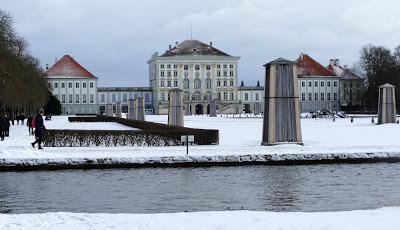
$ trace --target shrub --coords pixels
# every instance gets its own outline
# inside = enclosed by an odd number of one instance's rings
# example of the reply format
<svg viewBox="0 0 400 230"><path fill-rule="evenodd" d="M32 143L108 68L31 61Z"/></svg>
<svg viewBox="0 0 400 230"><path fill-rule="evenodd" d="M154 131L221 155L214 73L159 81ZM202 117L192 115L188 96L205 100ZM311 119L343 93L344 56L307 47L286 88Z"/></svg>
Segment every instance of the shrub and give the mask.
<svg viewBox="0 0 400 230"><path fill-rule="evenodd" d="M136 128L141 130L48 130L44 143L45 146L58 147L94 146L132 146L136 145L143 146L162 146L179 145L181 144L180 140L182 135L194 135L194 144L201 145L215 145L219 143L219 130L186 128L151 122L125 119L106 116L97 116L95 117L70 117L67 119L71 122L117 122L126 126Z"/></svg>

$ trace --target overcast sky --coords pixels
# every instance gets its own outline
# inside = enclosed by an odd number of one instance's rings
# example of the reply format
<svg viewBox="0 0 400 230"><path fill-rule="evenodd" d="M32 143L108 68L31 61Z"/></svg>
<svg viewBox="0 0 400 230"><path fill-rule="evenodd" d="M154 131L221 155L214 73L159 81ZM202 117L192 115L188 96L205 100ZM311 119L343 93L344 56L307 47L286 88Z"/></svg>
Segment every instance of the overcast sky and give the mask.
<svg viewBox="0 0 400 230"><path fill-rule="evenodd" d="M44 67L46 63L54 64L54 60L68 53L72 56L92 73L98 77L100 86L148 86L148 66L146 62L154 52L164 52L170 44L190 38L190 25L193 24L193 38L208 43L213 40L213 46L231 55L240 56L239 71L239 79L244 81L246 85L255 84L257 80L263 81L263 64L275 58L282 57L293 60L297 58L301 52L306 53L325 66L332 57L340 58L341 64L351 65L359 59L359 51L363 45L371 43L392 48L400 44L400 2L393 0L333 0L329 1L315 0L300 1L296 0L203 0L199 1L179 0L151 0L147 1L121 0L0 0L0 8L9 12L14 18L17 31L29 41L31 53L39 59Z"/></svg>

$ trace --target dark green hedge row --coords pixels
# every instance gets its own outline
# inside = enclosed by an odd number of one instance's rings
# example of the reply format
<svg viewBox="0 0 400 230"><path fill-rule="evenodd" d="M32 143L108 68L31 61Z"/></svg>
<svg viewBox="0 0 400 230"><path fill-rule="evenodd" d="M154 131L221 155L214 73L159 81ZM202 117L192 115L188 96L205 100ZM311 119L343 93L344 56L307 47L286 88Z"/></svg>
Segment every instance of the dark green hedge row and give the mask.
<svg viewBox="0 0 400 230"><path fill-rule="evenodd" d="M179 145L180 143L173 139L165 136L161 136L154 132L141 130L137 131L131 130L47 130L46 137L43 144L48 147L76 147L99 146L170 146Z"/></svg>
<svg viewBox="0 0 400 230"><path fill-rule="evenodd" d="M158 123L103 116L99 116L95 117L70 117L68 118L70 122L116 122L134 128L141 129L136 131L134 130L125 131L121 130L48 130L46 137L44 141L45 146L59 147L66 146L130 146L134 145L147 146L156 146L177 145L181 144L180 140L182 135L194 135L195 140L194 144L201 145L215 145L219 143L219 130L200 129L172 126Z"/></svg>

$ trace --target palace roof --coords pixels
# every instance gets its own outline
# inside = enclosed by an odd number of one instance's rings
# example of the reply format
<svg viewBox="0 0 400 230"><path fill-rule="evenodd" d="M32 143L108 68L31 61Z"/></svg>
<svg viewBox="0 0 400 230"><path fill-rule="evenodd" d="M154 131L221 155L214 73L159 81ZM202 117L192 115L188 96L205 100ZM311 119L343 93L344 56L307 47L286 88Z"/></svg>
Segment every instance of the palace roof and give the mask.
<svg viewBox="0 0 400 230"><path fill-rule="evenodd" d="M79 77L96 78L96 77L82 66L69 55L65 55L59 60L45 72L46 77L47 76L54 76L73 77Z"/></svg>

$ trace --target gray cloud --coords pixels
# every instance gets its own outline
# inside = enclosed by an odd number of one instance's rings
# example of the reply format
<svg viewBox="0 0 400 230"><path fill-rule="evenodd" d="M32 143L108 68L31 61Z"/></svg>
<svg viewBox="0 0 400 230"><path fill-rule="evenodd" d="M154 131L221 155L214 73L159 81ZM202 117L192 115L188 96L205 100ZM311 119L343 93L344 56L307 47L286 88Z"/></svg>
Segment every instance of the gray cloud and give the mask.
<svg viewBox="0 0 400 230"><path fill-rule="evenodd" d="M1 8L10 12L15 18L17 30L29 41L33 55L38 57L43 63L53 63L55 57L60 57L65 54L70 54L99 78L100 86L148 86L148 69L146 61L154 51L164 52L168 45L190 38L190 25L193 24L193 37L205 42L214 41L214 46L232 55L241 56L240 69L240 79L252 84L263 78L262 64L279 56L295 60L301 51L307 53L325 65L334 56L340 59L343 64L351 65L358 60L360 48L365 44L372 43L386 46L392 48L400 44L400 19L398 12L400 5L397 1L391 0L347 1L343 0L329 1L310 0L306 1L285 0L277 1L253 0L224 0L182 1L174 0L166 1L158 0L150 1L94 0L90 1L72 0L22 0L1 2Z"/></svg>

